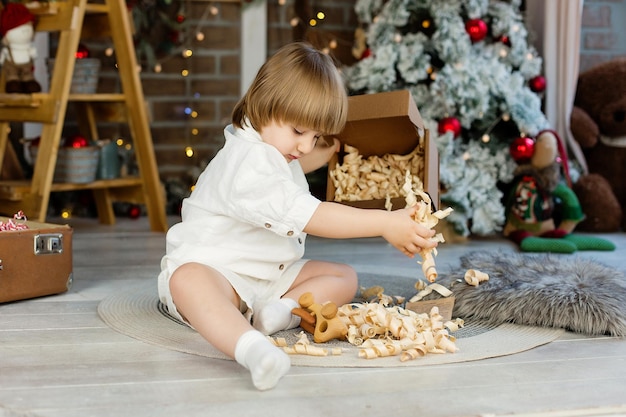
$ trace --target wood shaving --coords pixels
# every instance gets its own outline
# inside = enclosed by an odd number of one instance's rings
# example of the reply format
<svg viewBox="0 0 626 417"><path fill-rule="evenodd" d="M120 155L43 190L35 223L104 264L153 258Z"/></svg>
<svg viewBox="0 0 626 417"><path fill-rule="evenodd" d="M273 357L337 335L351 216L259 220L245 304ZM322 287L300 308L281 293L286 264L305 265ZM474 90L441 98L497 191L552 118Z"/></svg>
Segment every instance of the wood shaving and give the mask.
<svg viewBox="0 0 626 417"><path fill-rule="evenodd" d="M467 284L474 286L478 286L482 282L489 281L489 275L485 273L474 269L470 269L466 271L464 278Z"/></svg>
<svg viewBox="0 0 626 417"><path fill-rule="evenodd" d="M299 339L293 345L289 346L284 338L278 338L268 337L269 339L275 346L282 347L287 354L295 354L313 356L341 355L343 353L343 349L339 347L328 348L324 348L311 344L306 333L303 331L298 334Z"/></svg>
<svg viewBox="0 0 626 417"><path fill-rule="evenodd" d="M411 173L407 171L405 175L405 180L402 189L406 203L406 207L411 207L418 206L414 218L415 221L425 227L431 229L442 219L448 216L453 210L449 207L443 210L438 210L432 213L432 202L428 194L422 191L421 183L415 185ZM434 257L437 253L436 248L430 249L423 249L418 253L422 259L421 264L423 273L429 282L434 282L438 275L435 264ZM441 243L446 241L441 233L438 233L429 239L434 242Z"/></svg>

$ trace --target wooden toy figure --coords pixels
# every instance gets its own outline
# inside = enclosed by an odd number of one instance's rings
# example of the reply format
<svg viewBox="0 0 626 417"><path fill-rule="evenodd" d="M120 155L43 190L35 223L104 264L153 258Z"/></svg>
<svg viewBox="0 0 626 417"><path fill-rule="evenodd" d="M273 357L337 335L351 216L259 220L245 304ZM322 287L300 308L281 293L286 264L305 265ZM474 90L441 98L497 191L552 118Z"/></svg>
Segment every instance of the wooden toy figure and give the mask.
<svg viewBox="0 0 626 417"><path fill-rule="evenodd" d="M315 302L311 293L307 292L300 297L298 301L301 307L292 310L293 314L301 317L301 322L300 326L306 331L313 334L313 338L316 343L323 343L333 339L345 339L347 332L347 326L337 315L338 309L336 304L328 302L322 305Z"/></svg>
<svg viewBox="0 0 626 417"><path fill-rule="evenodd" d="M5 93L23 93L28 94L41 91L41 85L34 79L33 70L33 60L38 54L33 44L35 16L22 3L8 3L0 13L0 34L3 46L0 52L0 63L5 81Z"/></svg>

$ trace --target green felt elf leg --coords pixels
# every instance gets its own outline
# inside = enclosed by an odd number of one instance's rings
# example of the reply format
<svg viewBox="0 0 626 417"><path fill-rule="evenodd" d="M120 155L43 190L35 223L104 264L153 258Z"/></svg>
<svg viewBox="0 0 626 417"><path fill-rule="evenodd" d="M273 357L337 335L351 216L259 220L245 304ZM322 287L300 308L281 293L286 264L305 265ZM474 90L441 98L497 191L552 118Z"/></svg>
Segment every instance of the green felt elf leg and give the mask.
<svg viewBox="0 0 626 417"><path fill-rule="evenodd" d="M585 250L608 251L612 251L616 249L616 247L614 243L604 239L592 236L583 235L577 234L569 234L562 239L574 244L578 250Z"/></svg>
<svg viewBox="0 0 626 417"><path fill-rule="evenodd" d="M573 253L577 250L577 245L562 238L547 238L531 236L523 239L520 243L520 249L525 252L543 252L564 253L568 254Z"/></svg>

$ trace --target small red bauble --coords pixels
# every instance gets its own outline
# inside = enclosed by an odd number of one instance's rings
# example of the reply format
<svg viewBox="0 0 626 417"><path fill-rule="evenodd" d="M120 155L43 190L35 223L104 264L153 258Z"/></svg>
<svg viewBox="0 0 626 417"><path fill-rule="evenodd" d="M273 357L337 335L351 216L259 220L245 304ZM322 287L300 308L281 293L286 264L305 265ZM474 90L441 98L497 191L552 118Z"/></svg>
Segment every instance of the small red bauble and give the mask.
<svg viewBox="0 0 626 417"><path fill-rule="evenodd" d="M546 81L545 77L539 75L529 80L529 86L532 91L538 93L545 91L546 87Z"/></svg>
<svg viewBox="0 0 626 417"><path fill-rule="evenodd" d="M453 117L443 117L438 123L438 130L439 134L443 134L449 131L453 133L454 137L458 137L461 132L461 124L457 118Z"/></svg>
<svg viewBox="0 0 626 417"><path fill-rule="evenodd" d="M75 58L77 59L81 59L88 58L90 54L90 52L86 46L80 43L75 54Z"/></svg>
<svg viewBox="0 0 626 417"><path fill-rule="evenodd" d="M481 19L471 19L466 22L465 27L466 31L468 34L472 42L478 42L482 40L486 37L488 31L487 24Z"/></svg>
<svg viewBox="0 0 626 417"><path fill-rule="evenodd" d="M529 137L518 137L511 143L510 148L510 153L512 157L515 161L519 163L523 163L529 161L534 153L534 149L535 143L533 139Z"/></svg>
<svg viewBox="0 0 626 417"><path fill-rule="evenodd" d="M128 209L128 214L129 218L134 219L138 219L141 215L141 207L137 205L131 205Z"/></svg>
<svg viewBox="0 0 626 417"><path fill-rule="evenodd" d="M78 148L87 147L89 144L88 140L83 136L79 135L75 135L70 137L65 140L64 145L66 147Z"/></svg>
<svg viewBox="0 0 626 417"><path fill-rule="evenodd" d="M511 47L511 42L509 37L505 35L501 35L497 40L506 46Z"/></svg>
<svg viewBox="0 0 626 417"><path fill-rule="evenodd" d="M368 46L363 52L360 59L364 59L372 55L371 49Z"/></svg>

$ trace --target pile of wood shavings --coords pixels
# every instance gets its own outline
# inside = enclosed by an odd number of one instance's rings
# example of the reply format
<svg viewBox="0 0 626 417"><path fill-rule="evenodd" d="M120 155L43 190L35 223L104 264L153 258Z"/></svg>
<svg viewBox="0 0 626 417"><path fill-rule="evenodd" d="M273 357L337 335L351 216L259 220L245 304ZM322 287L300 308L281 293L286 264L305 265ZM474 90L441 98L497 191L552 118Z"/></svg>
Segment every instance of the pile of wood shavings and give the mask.
<svg viewBox="0 0 626 417"><path fill-rule="evenodd" d="M444 323L437 307L433 307L429 314L420 314L403 308L399 306L387 307L379 303L366 303L364 304L346 304L339 308L338 316L345 322L348 327L347 339L351 344L359 347L359 357L369 359L373 358L399 355L401 361L412 360L430 353L456 352L458 349L455 343L456 339L449 334L463 326L463 321L458 319Z"/></svg>
<svg viewBox="0 0 626 417"><path fill-rule="evenodd" d="M346 153L341 164L336 164L335 168L329 171L331 181L335 187L334 201L338 202L345 201L359 201L375 199L387 199L400 197L404 180L404 172L408 171L413 173L412 182L421 184L421 179L424 174L424 152L422 146L418 146L411 152L405 155L387 154L380 157L374 155L364 159L358 149L345 144L344 149Z"/></svg>

